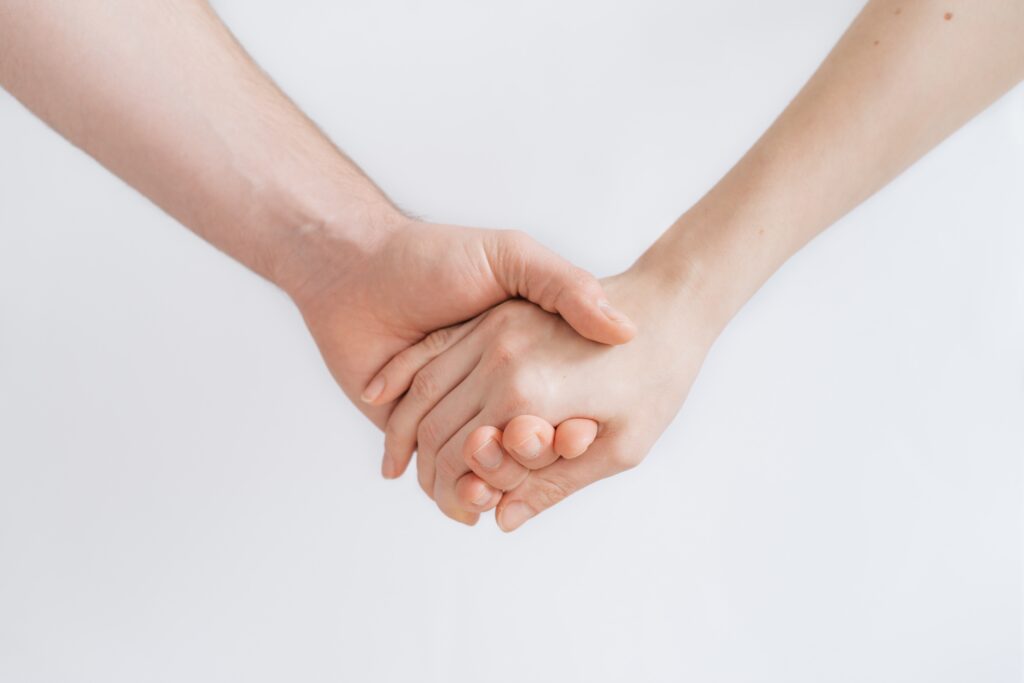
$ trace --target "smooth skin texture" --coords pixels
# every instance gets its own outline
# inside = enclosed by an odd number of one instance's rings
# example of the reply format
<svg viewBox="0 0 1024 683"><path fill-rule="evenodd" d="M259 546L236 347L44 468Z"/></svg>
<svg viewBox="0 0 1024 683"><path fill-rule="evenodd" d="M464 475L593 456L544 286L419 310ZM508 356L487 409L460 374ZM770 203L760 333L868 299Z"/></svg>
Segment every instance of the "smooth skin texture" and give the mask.
<svg viewBox="0 0 1024 683"><path fill-rule="evenodd" d="M640 333L629 346L609 349L573 338L564 324L544 313L513 301L483 315L464 338L422 367L439 390L432 404L402 398L386 430L394 441L417 440L420 481L450 517L459 509L480 512L496 504L498 525L510 531L584 486L638 464L682 403L708 348L727 322L786 259L1024 78L1024 2L1013 0L959 2L876 0L869 2L807 84L775 122L728 174L657 241L628 272L605 284L639 325ZM591 418L601 425L596 439L585 456L534 469L503 441L502 461L489 470L473 466L473 448L522 413L556 424L568 418ZM503 459L517 460L527 471L521 483L506 474L517 470Z"/></svg>
<svg viewBox="0 0 1024 683"><path fill-rule="evenodd" d="M251 60L206 2L195 0L0 0L0 84L43 120L203 238L279 286L296 302L339 386L380 427L393 409L389 402L366 403L388 389L385 383L369 381L389 359L438 329L467 320L509 298L522 297L561 315L584 336L609 345L627 342L636 332L631 322L609 305L598 281L517 231L493 231L429 223L407 218L362 171L323 135Z"/></svg>

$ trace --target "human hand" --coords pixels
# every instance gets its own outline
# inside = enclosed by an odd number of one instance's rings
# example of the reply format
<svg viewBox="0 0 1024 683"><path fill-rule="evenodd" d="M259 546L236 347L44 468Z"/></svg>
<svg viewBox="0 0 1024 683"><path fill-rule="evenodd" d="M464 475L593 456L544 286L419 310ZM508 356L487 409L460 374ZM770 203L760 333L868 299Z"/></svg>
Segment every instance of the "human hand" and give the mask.
<svg viewBox="0 0 1024 683"><path fill-rule="evenodd" d="M351 243L340 243L326 233L310 233L300 249L278 268L280 282L296 302L334 378L345 392L378 426L383 426L393 406L391 400L382 400L383 393L393 394L387 384L366 383L387 361L412 344L435 349L450 333L445 327L464 321L511 297L521 296L565 317L580 334L608 344L624 343L634 335L634 327L627 318L607 305L600 283L586 272L572 266L522 233L466 228L405 219L384 223L355 249ZM385 477L397 474L386 461L383 467Z"/></svg>
<svg viewBox="0 0 1024 683"><path fill-rule="evenodd" d="M445 345L427 349L414 347L381 371L396 392L411 382L430 391L410 392L396 407L386 425L386 458L397 461L403 470L416 448L419 483L449 517L473 524L480 513L498 504L497 519L502 529L511 530L580 488L638 464L681 406L707 352L723 323L696 286L666 276L642 263L602 284L638 325L639 333L629 345L611 348L583 339L556 317L524 302L507 302L450 332ZM561 460L551 448L541 448L533 459L490 451L492 467L486 467L474 450L496 440L495 426L516 426L511 419L528 413L552 424L581 425L575 418L589 418L601 426L586 456ZM520 438L502 434L502 441L513 452L512 442ZM490 496L484 496L480 481L491 483Z"/></svg>
<svg viewBox="0 0 1024 683"><path fill-rule="evenodd" d="M524 482L532 470L543 469L559 459L574 459L584 454L596 438L600 427L597 422L587 418L571 418L555 426L542 418L531 415L521 415L512 419L503 430L493 426L479 427L469 435L463 448L463 460L472 471L462 476L456 484L456 494L464 509L482 512L497 506L503 493L515 489Z"/></svg>

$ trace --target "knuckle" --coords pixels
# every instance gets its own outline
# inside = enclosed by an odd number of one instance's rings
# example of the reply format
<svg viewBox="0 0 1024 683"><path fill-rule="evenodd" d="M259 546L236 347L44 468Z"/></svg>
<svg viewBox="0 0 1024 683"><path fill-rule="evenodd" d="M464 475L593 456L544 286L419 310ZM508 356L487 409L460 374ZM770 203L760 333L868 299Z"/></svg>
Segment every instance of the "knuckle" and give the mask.
<svg viewBox="0 0 1024 683"><path fill-rule="evenodd" d="M525 409L530 401L531 392L527 382L520 374L512 377L506 386L504 393L503 400L505 404L505 408L513 412L520 412Z"/></svg>
<svg viewBox="0 0 1024 683"><path fill-rule="evenodd" d="M489 311L481 324L481 330L493 333L501 332L502 334L521 329L524 315L528 315L536 306L529 302L514 299L503 302Z"/></svg>
<svg viewBox="0 0 1024 683"><path fill-rule="evenodd" d="M532 410L542 404L547 396L551 395L551 387L545 379L544 373L535 368L517 368L512 371L502 384L502 404L508 415L534 414Z"/></svg>
<svg viewBox="0 0 1024 683"><path fill-rule="evenodd" d="M543 478L538 478L536 484L533 495L534 502L541 509L547 508L559 503L575 492L576 486L572 481L564 477L547 475Z"/></svg>
<svg viewBox="0 0 1024 683"><path fill-rule="evenodd" d="M410 391L419 401L431 401L438 396L439 387L437 379L433 372L425 368L416 373L411 384Z"/></svg>
<svg viewBox="0 0 1024 683"><path fill-rule="evenodd" d="M420 345L424 351L431 355L441 352L446 348L455 328L443 328L430 333L422 341Z"/></svg>
<svg viewBox="0 0 1024 683"><path fill-rule="evenodd" d="M518 355L509 339L500 339L489 349L489 361L494 370L499 370L508 367L514 362Z"/></svg>
<svg viewBox="0 0 1024 683"><path fill-rule="evenodd" d="M516 394L505 394L499 402L499 410L502 415L512 417L533 412L530 401Z"/></svg>
<svg viewBox="0 0 1024 683"><path fill-rule="evenodd" d="M449 452L441 455L436 459L435 468L439 478L447 480L455 480L465 472L465 468L462 465L461 461L456 461Z"/></svg>
<svg viewBox="0 0 1024 683"><path fill-rule="evenodd" d="M419 425L416 433L418 450L422 452L434 453L439 448L440 444L439 425L434 421L428 418L422 421Z"/></svg>
<svg viewBox="0 0 1024 683"><path fill-rule="evenodd" d="M496 307L489 312L483 322L483 329L491 331L497 331L507 326L511 319L511 311L514 309L507 302Z"/></svg>

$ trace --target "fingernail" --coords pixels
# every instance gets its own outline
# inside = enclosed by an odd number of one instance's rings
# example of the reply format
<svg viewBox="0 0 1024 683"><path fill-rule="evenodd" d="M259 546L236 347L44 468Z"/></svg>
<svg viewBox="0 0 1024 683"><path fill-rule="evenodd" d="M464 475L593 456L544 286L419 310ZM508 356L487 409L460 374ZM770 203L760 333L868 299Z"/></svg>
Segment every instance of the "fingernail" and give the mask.
<svg viewBox="0 0 1024 683"><path fill-rule="evenodd" d="M388 479L393 479L395 476L395 464L393 460L389 455L385 454L382 463L382 469L381 467L382 476Z"/></svg>
<svg viewBox="0 0 1024 683"><path fill-rule="evenodd" d="M362 402L370 403L377 399L382 393L385 387L385 380L383 376L377 376L365 389L361 397Z"/></svg>
<svg viewBox="0 0 1024 683"><path fill-rule="evenodd" d="M501 465L503 456L501 449L493 439L489 439L487 442L473 453L473 457L484 469L491 470L496 469Z"/></svg>
<svg viewBox="0 0 1024 683"><path fill-rule="evenodd" d="M607 318L617 323L628 322L628 318L622 313L613 307L611 305L607 300L601 299L603 300L598 301L598 306Z"/></svg>
<svg viewBox="0 0 1024 683"><path fill-rule="evenodd" d="M458 522L470 526L475 526L479 518L477 514L463 511L459 511L452 517Z"/></svg>
<svg viewBox="0 0 1024 683"><path fill-rule="evenodd" d="M492 496L492 492L488 489L484 488L478 496L473 500L474 504L482 506L489 502Z"/></svg>
<svg viewBox="0 0 1024 683"><path fill-rule="evenodd" d="M503 531L509 532L514 530L520 526L534 515L533 510L527 504L520 502L513 502L506 506L499 517L499 525Z"/></svg>
<svg viewBox="0 0 1024 683"><path fill-rule="evenodd" d="M532 459L537 457L540 453L542 449L542 445L540 440L536 435L532 435L514 448L516 454L527 459Z"/></svg>

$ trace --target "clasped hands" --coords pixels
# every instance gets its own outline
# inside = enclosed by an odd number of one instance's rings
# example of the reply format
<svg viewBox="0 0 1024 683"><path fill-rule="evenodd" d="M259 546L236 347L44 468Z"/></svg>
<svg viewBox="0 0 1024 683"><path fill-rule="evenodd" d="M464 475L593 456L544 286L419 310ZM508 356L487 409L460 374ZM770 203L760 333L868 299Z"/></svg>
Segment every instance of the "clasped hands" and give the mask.
<svg viewBox="0 0 1024 683"><path fill-rule="evenodd" d="M584 486L637 465L680 407L717 330L711 315L686 273L680 274L655 247L624 273L601 281L573 266L519 232L484 230L426 223L394 215L380 221L358 249L324 229L318 247L304 255L303 276L288 291L296 301L334 377L351 399L385 432L384 477L400 477L415 454L419 485L447 516L469 525L493 508L500 528L509 532Z"/></svg>

